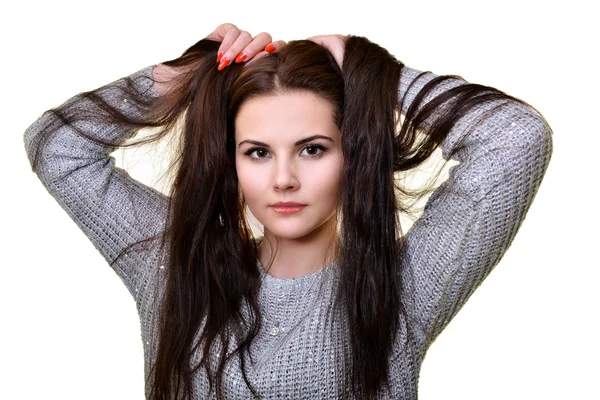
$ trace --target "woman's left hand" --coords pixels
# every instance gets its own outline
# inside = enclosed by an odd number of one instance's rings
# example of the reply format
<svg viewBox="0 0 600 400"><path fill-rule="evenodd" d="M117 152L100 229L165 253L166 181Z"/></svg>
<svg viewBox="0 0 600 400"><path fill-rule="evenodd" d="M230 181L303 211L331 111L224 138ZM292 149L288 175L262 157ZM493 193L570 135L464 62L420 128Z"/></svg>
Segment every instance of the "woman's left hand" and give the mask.
<svg viewBox="0 0 600 400"><path fill-rule="evenodd" d="M339 34L332 35L321 35L313 36L306 39L321 45L327 49L332 55L336 61L340 69L342 69L344 52L345 48L345 44L347 36Z"/></svg>
<svg viewBox="0 0 600 400"><path fill-rule="evenodd" d="M235 25L230 23L225 23L218 26L207 38L213 40L222 42L217 55L218 70L222 70L230 64L233 59L235 63L250 62L261 58L271 53L282 49L285 45L285 41L277 41L273 42L270 34L263 32L253 37L247 31L241 30Z"/></svg>

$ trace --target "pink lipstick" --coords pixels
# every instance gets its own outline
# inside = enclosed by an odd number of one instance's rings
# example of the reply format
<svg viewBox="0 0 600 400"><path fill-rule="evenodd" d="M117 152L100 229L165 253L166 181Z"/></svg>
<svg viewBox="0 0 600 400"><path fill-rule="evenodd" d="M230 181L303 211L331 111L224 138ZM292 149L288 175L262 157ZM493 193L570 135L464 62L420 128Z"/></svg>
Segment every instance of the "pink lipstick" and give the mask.
<svg viewBox="0 0 600 400"><path fill-rule="evenodd" d="M302 210L306 205L304 204L293 202L279 202L272 205L271 206L275 212L277 212L283 214L290 214L298 212Z"/></svg>

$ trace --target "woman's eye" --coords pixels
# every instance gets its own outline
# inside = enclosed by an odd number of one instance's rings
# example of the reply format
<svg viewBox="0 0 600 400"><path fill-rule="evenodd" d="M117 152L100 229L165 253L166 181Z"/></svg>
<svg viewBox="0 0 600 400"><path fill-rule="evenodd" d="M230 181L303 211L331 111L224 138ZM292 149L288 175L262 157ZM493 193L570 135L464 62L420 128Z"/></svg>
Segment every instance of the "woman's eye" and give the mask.
<svg viewBox="0 0 600 400"><path fill-rule="evenodd" d="M306 152L308 156L313 157L318 157L327 150L322 146L318 145L307 145L302 151L302 153Z"/></svg>
<svg viewBox="0 0 600 400"><path fill-rule="evenodd" d="M268 150L261 148L252 148L244 153L248 156L253 160L258 160L266 158L269 153Z"/></svg>
<svg viewBox="0 0 600 400"><path fill-rule="evenodd" d="M259 158L263 158L269 153L266 150L262 149L258 149L254 151L258 157Z"/></svg>

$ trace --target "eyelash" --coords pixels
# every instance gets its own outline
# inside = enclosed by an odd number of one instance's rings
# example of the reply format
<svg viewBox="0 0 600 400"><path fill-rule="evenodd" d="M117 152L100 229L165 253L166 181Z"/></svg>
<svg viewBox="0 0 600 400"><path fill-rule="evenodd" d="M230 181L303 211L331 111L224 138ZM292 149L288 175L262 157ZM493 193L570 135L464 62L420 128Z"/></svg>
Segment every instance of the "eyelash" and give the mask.
<svg viewBox="0 0 600 400"><path fill-rule="evenodd" d="M303 151L309 148L314 148L320 150L320 153L313 155L308 155L308 157L313 158L320 158L328 149L322 145L316 144L309 144L304 147L301 151ZM265 157L252 157L251 154L259 150L263 150L267 152L269 151L263 147L253 147L248 149L244 154L250 158L254 162L262 162L260 161L267 158Z"/></svg>

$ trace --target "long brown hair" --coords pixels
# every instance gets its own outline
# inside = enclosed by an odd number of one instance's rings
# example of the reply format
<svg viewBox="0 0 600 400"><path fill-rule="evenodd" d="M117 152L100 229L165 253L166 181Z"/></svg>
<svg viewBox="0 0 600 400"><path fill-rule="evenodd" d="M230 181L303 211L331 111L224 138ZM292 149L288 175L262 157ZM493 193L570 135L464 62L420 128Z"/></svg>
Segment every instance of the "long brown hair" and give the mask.
<svg viewBox="0 0 600 400"><path fill-rule="evenodd" d="M258 297L260 277L257 267L258 249L246 216L235 167L234 121L240 105L257 95L310 90L334 105L334 118L341 132L344 163L340 193L341 213L338 262L341 273L335 302L347 322L352 354L347 355L348 382L339 382L361 400L375 398L388 383L389 360L401 324L407 324L409 340L412 329L408 321L401 277L402 237L398 213L410 211L404 202L413 193L397 184L394 173L414 168L429 158L458 120L478 104L498 100L517 100L493 88L474 84L461 84L429 99L434 90L449 79L461 79L455 76L439 76L427 83L404 112L404 122L398 117L403 103L397 97L400 74L405 66L384 49L362 37L347 36L342 70L326 49L310 41L292 41L281 51L247 65L234 64L218 72L214 61L220 43L204 39L193 45L180 57L165 64L179 71L166 94L151 101L133 90L133 82L123 89L131 104L139 109L139 114L126 115L112 107L95 91L79 94L100 106L105 114L89 116L75 106L57 112L59 124L75 126L77 121L86 118L115 121L134 129L158 126L157 132L148 138L127 144L106 143L121 147L156 141L178 128L180 132L180 148L171 166L175 176L170 195L166 228L162 235L147 239L149 243L159 239L168 256L165 289L160 305L159 338L156 358L149 377L150 399L191 398L193 373L200 369L205 371L211 388L221 400L224 367L237 355L247 385L256 398L261 396L247 378L245 366L250 347L259 330L261 319ZM193 354L198 354L199 362L192 366ZM248 307L249 315L241 312L243 303ZM210 360L217 353L215 366Z"/></svg>

